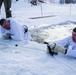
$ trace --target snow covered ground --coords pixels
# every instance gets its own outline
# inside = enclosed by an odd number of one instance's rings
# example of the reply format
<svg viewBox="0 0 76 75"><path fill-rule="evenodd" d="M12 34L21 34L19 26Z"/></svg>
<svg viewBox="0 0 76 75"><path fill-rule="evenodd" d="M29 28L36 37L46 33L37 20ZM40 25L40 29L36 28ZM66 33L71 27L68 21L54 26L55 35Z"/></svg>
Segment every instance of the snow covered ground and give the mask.
<svg viewBox="0 0 76 75"><path fill-rule="evenodd" d="M40 44L35 42L27 41L20 41L6 40L0 39L0 75L76 75L76 68L75 70L76 64L76 58L71 57L58 53L60 54L53 57L48 54L47 53L46 45ZM76 27L76 13L75 8L76 10L76 4L71 4L73 5L67 4L56 4L48 3L48 2L41 5L41 4L38 4L38 6L31 6L29 2L28 4L28 0L24 1L25 0L20 0L17 2L13 2L12 5L12 9L11 7L12 13L12 18L16 20L22 24L24 24L28 26L30 32L36 30L40 31L42 37L46 36L47 37L43 40L50 42L59 40L64 38L70 35L73 28ZM0 16L1 18L5 18L4 7L3 5L1 9L1 14ZM29 19L32 17L39 17L44 16L52 16L47 18L33 19ZM41 12L41 7L42 5L43 11L43 16ZM17 44L19 46L14 46ZM70 7L71 5L71 9Z"/></svg>

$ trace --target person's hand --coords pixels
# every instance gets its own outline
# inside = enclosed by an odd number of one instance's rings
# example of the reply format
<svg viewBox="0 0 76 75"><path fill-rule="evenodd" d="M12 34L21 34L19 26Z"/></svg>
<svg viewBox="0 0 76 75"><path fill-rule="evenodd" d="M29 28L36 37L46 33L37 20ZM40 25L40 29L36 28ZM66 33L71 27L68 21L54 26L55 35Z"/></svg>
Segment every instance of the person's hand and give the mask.
<svg viewBox="0 0 76 75"><path fill-rule="evenodd" d="M8 33L5 35L4 34L4 39L11 39L12 34Z"/></svg>
<svg viewBox="0 0 76 75"><path fill-rule="evenodd" d="M2 37L4 37L4 39L10 39L10 36L7 35Z"/></svg>
<svg viewBox="0 0 76 75"><path fill-rule="evenodd" d="M5 34L8 36L12 36L13 35L9 33Z"/></svg>

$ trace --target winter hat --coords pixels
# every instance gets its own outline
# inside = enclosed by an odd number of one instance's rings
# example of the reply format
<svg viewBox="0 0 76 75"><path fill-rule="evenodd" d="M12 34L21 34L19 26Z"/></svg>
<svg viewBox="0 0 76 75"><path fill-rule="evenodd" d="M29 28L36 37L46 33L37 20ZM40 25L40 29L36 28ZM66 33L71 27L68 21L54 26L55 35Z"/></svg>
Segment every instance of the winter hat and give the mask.
<svg viewBox="0 0 76 75"><path fill-rule="evenodd" d="M0 25L1 25L5 24L3 23L6 22L6 19L1 19L0 21Z"/></svg>
<svg viewBox="0 0 76 75"><path fill-rule="evenodd" d="M76 26L73 30L73 32L75 32L76 34Z"/></svg>

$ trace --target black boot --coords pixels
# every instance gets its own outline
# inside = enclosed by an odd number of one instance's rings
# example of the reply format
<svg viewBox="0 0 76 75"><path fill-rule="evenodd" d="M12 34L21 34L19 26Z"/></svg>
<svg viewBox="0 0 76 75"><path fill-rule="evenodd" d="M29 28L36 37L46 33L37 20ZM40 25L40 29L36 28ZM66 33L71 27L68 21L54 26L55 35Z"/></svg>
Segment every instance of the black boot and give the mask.
<svg viewBox="0 0 76 75"><path fill-rule="evenodd" d="M50 47L49 43L48 42L44 42L45 45L46 43L47 47L48 53L53 56L55 54Z"/></svg>
<svg viewBox="0 0 76 75"><path fill-rule="evenodd" d="M37 1L31 1L29 2L33 5L37 5Z"/></svg>
<svg viewBox="0 0 76 75"><path fill-rule="evenodd" d="M12 17L11 12L12 11L7 11L6 14L6 18Z"/></svg>

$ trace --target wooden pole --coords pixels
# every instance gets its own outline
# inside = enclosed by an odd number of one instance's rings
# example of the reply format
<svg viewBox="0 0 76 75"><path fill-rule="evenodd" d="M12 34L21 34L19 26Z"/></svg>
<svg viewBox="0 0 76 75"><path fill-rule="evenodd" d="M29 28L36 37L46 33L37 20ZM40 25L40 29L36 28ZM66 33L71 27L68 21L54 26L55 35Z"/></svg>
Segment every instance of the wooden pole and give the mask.
<svg viewBox="0 0 76 75"><path fill-rule="evenodd" d="M40 4L41 10L41 15L43 18L43 12L42 3Z"/></svg>
<svg viewBox="0 0 76 75"><path fill-rule="evenodd" d="M71 15L71 9L72 5L71 0L70 1L70 10L69 15Z"/></svg>

